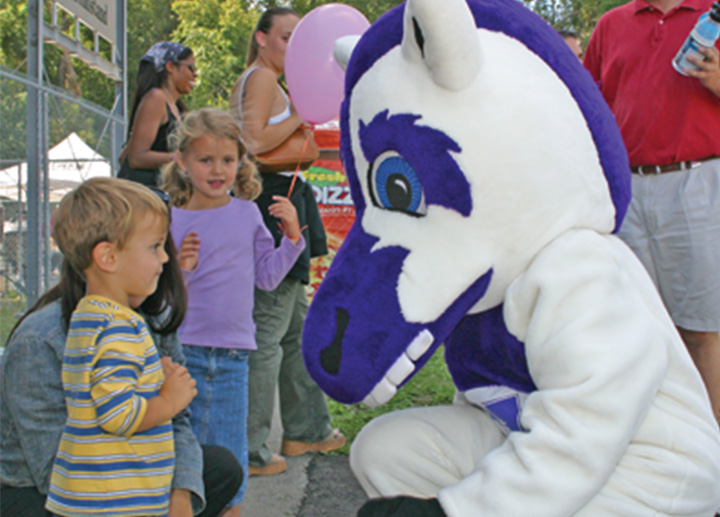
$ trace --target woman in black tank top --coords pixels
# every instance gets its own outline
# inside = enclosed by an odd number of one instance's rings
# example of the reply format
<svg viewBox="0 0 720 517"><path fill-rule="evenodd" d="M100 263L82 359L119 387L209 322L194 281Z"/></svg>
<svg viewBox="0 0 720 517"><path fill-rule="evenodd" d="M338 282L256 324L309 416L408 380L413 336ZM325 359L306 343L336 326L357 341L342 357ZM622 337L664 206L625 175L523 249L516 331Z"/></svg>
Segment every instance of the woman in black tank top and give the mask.
<svg viewBox="0 0 720 517"><path fill-rule="evenodd" d="M192 90L196 76L194 56L190 48L174 42L160 42L152 46L141 60L138 73L137 86L130 117L127 144L120 157L121 169L117 176L142 183L148 186L156 187L160 181L160 169L167 163L173 160L173 154L168 139L174 124L185 110L185 106L180 96L188 93Z"/></svg>

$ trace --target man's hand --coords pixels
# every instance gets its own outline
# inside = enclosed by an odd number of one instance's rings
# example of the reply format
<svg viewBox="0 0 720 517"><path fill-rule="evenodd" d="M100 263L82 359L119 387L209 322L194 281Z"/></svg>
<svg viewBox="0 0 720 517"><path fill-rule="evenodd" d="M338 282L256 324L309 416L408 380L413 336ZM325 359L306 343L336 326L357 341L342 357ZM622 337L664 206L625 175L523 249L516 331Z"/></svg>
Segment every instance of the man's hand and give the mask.
<svg viewBox="0 0 720 517"><path fill-rule="evenodd" d="M390 498L372 499L363 505L358 512L357 517L446 517L446 515L436 498L430 499L422 499L405 496Z"/></svg>
<svg viewBox="0 0 720 517"><path fill-rule="evenodd" d="M720 53L716 47L699 47L699 51L706 57L702 60L696 59L689 55L688 60L699 68L699 70L685 70L688 76L696 78L700 81L703 86L720 98Z"/></svg>
<svg viewBox="0 0 720 517"><path fill-rule="evenodd" d="M180 489L172 489L170 497L170 504L168 517L193 517L193 512L191 498L191 494L188 490Z"/></svg>

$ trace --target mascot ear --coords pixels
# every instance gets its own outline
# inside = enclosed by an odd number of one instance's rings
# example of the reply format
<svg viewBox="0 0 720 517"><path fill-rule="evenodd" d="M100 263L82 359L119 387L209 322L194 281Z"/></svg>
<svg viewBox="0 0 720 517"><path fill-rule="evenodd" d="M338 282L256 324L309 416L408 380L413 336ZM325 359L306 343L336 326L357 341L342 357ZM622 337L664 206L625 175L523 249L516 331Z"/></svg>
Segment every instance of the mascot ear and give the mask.
<svg viewBox="0 0 720 517"><path fill-rule="evenodd" d="M439 86L454 91L459 91L467 87L475 78L479 72L481 63L481 51L474 18L465 0L408 0L406 5L402 46L403 56L410 62L424 61L430 72L433 82Z"/></svg>
<svg viewBox="0 0 720 517"><path fill-rule="evenodd" d="M335 60L342 69L346 70L350 57L361 36L357 35L349 35L337 39L334 44L333 55Z"/></svg>

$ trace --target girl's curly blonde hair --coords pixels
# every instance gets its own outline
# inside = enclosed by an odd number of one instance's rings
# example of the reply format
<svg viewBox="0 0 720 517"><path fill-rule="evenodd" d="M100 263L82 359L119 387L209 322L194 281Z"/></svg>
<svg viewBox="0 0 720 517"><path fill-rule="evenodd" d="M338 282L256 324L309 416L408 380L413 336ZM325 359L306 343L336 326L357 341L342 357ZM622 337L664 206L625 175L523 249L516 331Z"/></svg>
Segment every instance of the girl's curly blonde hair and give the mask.
<svg viewBox="0 0 720 517"><path fill-rule="evenodd" d="M238 149L239 163L236 179L233 186L233 193L239 198L253 200L260 195L262 188L258 172L253 163L247 158L245 145L242 143L240 131L237 121L228 112L214 108L204 108L199 110L190 112L184 115L177 125L170 137L170 145L182 154L186 152L193 141L208 134L218 138L228 138L237 142ZM187 173L181 170L177 162L171 161L163 170L163 189L170 193L171 203L175 206L182 207L188 203L193 193L193 185Z"/></svg>

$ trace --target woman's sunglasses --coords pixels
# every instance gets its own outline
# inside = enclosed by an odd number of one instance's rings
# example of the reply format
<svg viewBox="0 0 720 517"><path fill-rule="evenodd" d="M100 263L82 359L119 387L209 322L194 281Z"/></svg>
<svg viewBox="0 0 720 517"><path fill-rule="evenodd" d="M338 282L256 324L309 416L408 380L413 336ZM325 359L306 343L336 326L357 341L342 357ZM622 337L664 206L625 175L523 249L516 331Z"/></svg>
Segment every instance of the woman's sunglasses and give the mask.
<svg viewBox="0 0 720 517"><path fill-rule="evenodd" d="M194 74L196 73L196 68L194 64L187 63L178 61L179 62L175 62L176 65L182 65L187 66L190 72Z"/></svg>

